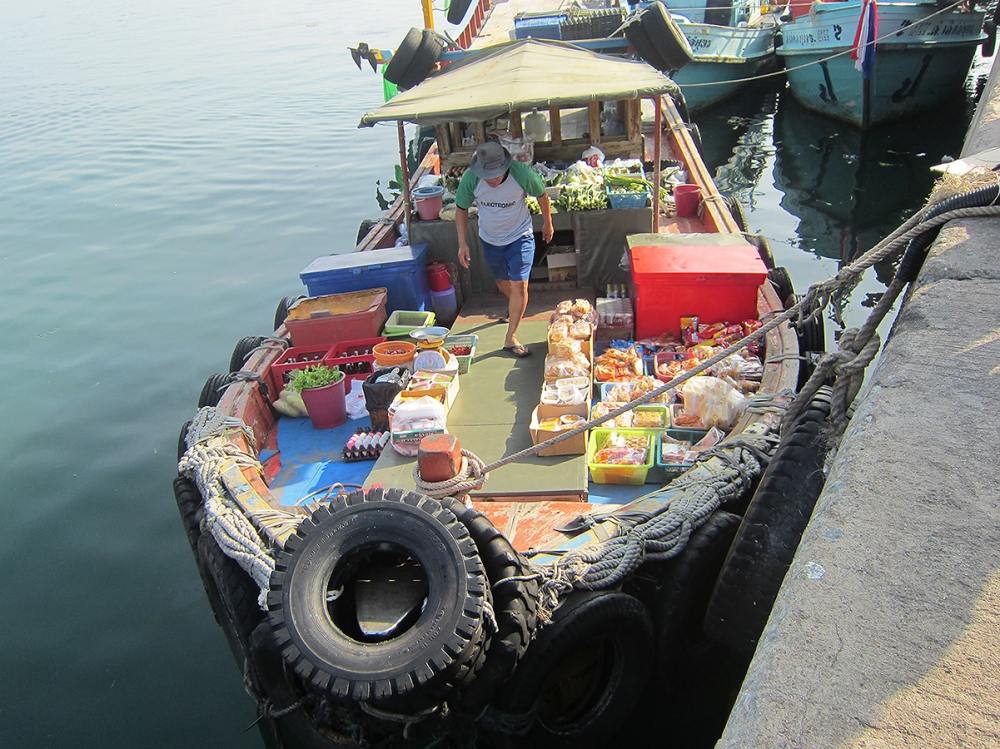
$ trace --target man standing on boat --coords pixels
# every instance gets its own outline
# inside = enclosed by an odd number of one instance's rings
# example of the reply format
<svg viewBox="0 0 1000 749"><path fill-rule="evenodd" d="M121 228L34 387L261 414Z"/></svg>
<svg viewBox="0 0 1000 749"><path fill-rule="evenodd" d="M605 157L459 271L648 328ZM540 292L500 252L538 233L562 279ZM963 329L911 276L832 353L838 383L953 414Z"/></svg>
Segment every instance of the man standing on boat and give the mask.
<svg viewBox="0 0 1000 749"><path fill-rule="evenodd" d="M527 357L531 352L518 341L516 334L527 305L529 277L534 258L535 245L531 215L524 198L529 195L537 198L543 219L542 237L545 242L551 242L554 233L549 199L545 193L543 180L529 165L513 160L507 150L498 143L490 141L479 146L460 182L456 196L456 226L458 234L458 262L469 269L471 256L467 240L468 209L476 202L478 209L479 235L485 259L501 292L508 299L508 330L503 348L517 357Z"/></svg>

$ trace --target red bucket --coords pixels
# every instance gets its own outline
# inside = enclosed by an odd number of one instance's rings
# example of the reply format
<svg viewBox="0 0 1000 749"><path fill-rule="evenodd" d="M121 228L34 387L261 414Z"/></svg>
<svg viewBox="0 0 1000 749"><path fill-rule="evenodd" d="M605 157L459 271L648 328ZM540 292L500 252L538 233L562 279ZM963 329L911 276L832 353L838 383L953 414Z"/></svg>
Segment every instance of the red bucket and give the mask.
<svg viewBox="0 0 1000 749"><path fill-rule="evenodd" d="M345 387L346 377L342 377L339 381L320 388L302 389L301 394L314 429L328 429L338 426L346 421L346 406Z"/></svg>
<svg viewBox="0 0 1000 749"><path fill-rule="evenodd" d="M701 191L699 185L687 184L682 184L674 186L673 193L677 217L696 217L701 200Z"/></svg>
<svg viewBox="0 0 1000 749"><path fill-rule="evenodd" d="M449 290L452 286L451 278L446 265L439 262L434 262L427 265L427 271L429 286L432 291L440 292Z"/></svg>

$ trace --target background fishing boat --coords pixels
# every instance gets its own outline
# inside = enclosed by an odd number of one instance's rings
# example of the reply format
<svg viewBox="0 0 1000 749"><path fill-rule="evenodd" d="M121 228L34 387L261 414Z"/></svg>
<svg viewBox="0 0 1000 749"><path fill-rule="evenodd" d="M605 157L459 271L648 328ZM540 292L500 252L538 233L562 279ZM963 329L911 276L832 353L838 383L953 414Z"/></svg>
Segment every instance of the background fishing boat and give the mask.
<svg viewBox="0 0 1000 749"><path fill-rule="evenodd" d="M757 0L734 3L730 0L720 3L707 0L672 0L664 3L690 44L694 59L672 76L682 88L689 110L698 111L716 103L736 93L749 78L776 67L775 46L776 22L772 13Z"/></svg>
<svg viewBox="0 0 1000 749"><path fill-rule="evenodd" d="M792 3L792 20L780 25L781 40L776 53L784 61L792 94L806 107L863 128L906 116L932 107L961 90L975 50L986 38L982 31L985 12L971 11L957 3L941 8L934 2L898 3L851 2ZM871 15L867 27L858 30L863 8ZM849 52L859 37L858 65ZM864 45L866 39L877 44Z"/></svg>

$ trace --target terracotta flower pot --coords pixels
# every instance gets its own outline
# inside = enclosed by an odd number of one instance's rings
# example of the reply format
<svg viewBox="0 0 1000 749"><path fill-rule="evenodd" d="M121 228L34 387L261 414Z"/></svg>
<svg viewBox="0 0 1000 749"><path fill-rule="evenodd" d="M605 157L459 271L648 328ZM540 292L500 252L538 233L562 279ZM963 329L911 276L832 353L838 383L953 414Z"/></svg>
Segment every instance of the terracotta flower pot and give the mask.
<svg viewBox="0 0 1000 749"><path fill-rule="evenodd" d="M326 429L335 427L346 422L345 377L341 377L340 381L318 388L302 389L301 394L314 429Z"/></svg>

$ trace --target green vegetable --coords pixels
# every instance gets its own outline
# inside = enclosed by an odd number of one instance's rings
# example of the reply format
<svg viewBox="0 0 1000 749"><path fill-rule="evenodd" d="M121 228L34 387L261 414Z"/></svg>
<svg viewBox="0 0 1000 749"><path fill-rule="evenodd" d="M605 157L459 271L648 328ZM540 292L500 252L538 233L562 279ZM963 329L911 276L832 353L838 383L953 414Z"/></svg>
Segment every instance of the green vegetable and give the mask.
<svg viewBox="0 0 1000 749"><path fill-rule="evenodd" d="M608 208L607 196L602 185L586 184L567 184L563 188L557 204L559 209L567 212L593 210L602 210Z"/></svg>
<svg viewBox="0 0 1000 749"><path fill-rule="evenodd" d="M540 214L541 212L540 206L537 199L533 196L526 196L526 204L531 214Z"/></svg>
<svg viewBox="0 0 1000 749"><path fill-rule="evenodd" d="M316 365L291 371L289 385L298 392L307 389L321 388L340 381L344 376L338 367L331 367L323 365Z"/></svg>

